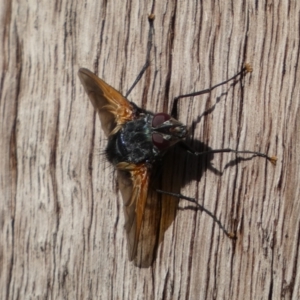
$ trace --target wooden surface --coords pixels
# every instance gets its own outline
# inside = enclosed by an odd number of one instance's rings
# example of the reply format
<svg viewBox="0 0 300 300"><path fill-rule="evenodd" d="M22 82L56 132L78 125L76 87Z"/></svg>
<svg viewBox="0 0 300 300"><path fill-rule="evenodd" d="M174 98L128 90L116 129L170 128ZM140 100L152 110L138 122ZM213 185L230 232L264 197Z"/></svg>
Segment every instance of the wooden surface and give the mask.
<svg viewBox="0 0 300 300"><path fill-rule="evenodd" d="M0 61L1 83L0 98L1 128L0 151L0 189L1 250L0 299L300 299L299 252L300 199L299 190L300 140L299 81L299 48L300 1L158 1L153 3L145 1L4 1L0 3L1 44ZM175 220L165 228L163 239L158 245L155 261L148 268L140 268L128 260L121 198L117 191L113 169L102 154L106 144L99 120L77 77L78 67L86 67L94 71L104 80L125 94L145 62L149 25L146 17L152 10L155 14L153 43L150 68L128 98L140 106L155 111L170 111L175 96L206 88L235 74L245 62L250 62L255 70L236 84L221 87L210 94L184 100L179 105L179 120L192 127L189 143L197 148L200 141L213 149L228 147L260 151L279 156L276 168L261 158L238 160L234 154L216 154L213 159L206 162L187 156L180 158L173 154L164 180L187 196L194 197L221 220L225 227L237 233L236 243L227 238L209 216L192 208L192 204L180 200Z"/></svg>

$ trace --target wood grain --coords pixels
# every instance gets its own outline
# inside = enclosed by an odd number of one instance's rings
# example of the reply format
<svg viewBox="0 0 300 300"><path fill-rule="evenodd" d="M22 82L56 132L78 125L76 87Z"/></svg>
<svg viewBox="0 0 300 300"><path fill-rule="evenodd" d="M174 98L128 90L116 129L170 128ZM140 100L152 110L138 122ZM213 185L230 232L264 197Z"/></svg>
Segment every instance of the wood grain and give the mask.
<svg viewBox="0 0 300 300"><path fill-rule="evenodd" d="M0 299L300 299L299 254L300 195L300 104L299 39L300 1L152 1L18 1L3 1L0 5L1 42L0 63L1 80L0 97L1 128L0 151L0 193L1 248ZM147 17L151 10L155 15L151 65L128 99L148 110L170 112L174 96L203 89L220 82L235 74L245 62L250 62L255 70L234 85L224 85L210 94L180 101L179 120L191 126L189 143L195 147L207 146L213 149L227 147L265 152L279 157L276 167L261 158L238 159L232 154L215 154L211 160L197 160L176 151L170 157L163 185L196 199L217 216L228 229L236 232L238 239L234 242L228 239L210 217L194 209L191 204L180 200L175 218L173 208L168 212L169 202L163 202L160 237L154 262L148 268L140 268L128 260L122 203L115 180L115 173L102 154L106 144L99 120L78 79L77 72L81 66L96 72L102 79L125 94L145 62L149 27Z"/></svg>

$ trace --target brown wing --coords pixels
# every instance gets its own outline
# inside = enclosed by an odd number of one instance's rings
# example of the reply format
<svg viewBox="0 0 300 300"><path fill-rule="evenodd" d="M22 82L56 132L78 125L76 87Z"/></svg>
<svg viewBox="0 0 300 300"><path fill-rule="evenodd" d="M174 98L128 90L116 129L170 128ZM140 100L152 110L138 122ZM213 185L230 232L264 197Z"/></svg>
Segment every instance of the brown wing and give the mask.
<svg viewBox="0 0 300 300"><path fill-rule="evenodd" d="M118 171L118 180L119 186L122 196L124 202L125 224L125 228L127 235L127 242L128 246L129 260L133 260L136 255L137 248L140 232L144 214L148 191L150 172L144 163L139 165L127 163L120 163L116 166Z"/></svg>
<svg viewBox="0 0 300 300"><path fill-rule="evenodd" d="M78 70L78 75L94 107L98 113L101 121L102 128L107 136L115 133L121 128L124 123L133 119L133 108L129 101L119 93L119 92L99 78L97 76L87 69L82 68Z"/></svg>

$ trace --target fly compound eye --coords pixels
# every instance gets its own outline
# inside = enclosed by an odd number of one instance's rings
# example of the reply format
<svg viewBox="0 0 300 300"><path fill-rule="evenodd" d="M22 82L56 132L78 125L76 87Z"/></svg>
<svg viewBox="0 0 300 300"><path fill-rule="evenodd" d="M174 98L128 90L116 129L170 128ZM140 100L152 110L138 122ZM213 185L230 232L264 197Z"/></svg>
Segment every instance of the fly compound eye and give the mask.
<svg viewBox="0 0 300 300"><path fill-rule="evenodd" d="M168 121L171 117L171 116L165 113L158 113L153 116L152 123L152 127L155 128L160 127L164 122Z"/></svg>
<svg viewBox="0 0 300 300"><path fill-rule="evenodd" d="M156 146L159 151L162 151L170 147L170 141L164 139L163 137L164 136L159 133L152 133L152 141L155 146Z"/></svg>

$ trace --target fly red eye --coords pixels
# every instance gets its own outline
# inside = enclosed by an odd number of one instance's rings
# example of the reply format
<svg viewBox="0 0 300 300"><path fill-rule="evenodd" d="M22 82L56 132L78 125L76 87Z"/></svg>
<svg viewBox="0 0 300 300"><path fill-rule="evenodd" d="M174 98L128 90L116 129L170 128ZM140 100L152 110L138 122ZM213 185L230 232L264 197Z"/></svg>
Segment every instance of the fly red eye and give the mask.
<svg viewBox="0 0 300 300"><path fill-rule="evenodd" d="M165 113L157 113L159 114L155 114L152 121L152 127L155 128L156 128L163 124L163 123L171 118L171 116Z"/></svg>
<svg viewBox="0 0 300 300"><path fill-rule="evenodd" d="M158 133L153 133L152 136L152 140L153 144L157 147L159 151L161 151L169 147L170 146L170 142L164 139L162 135Z"/></svg>

